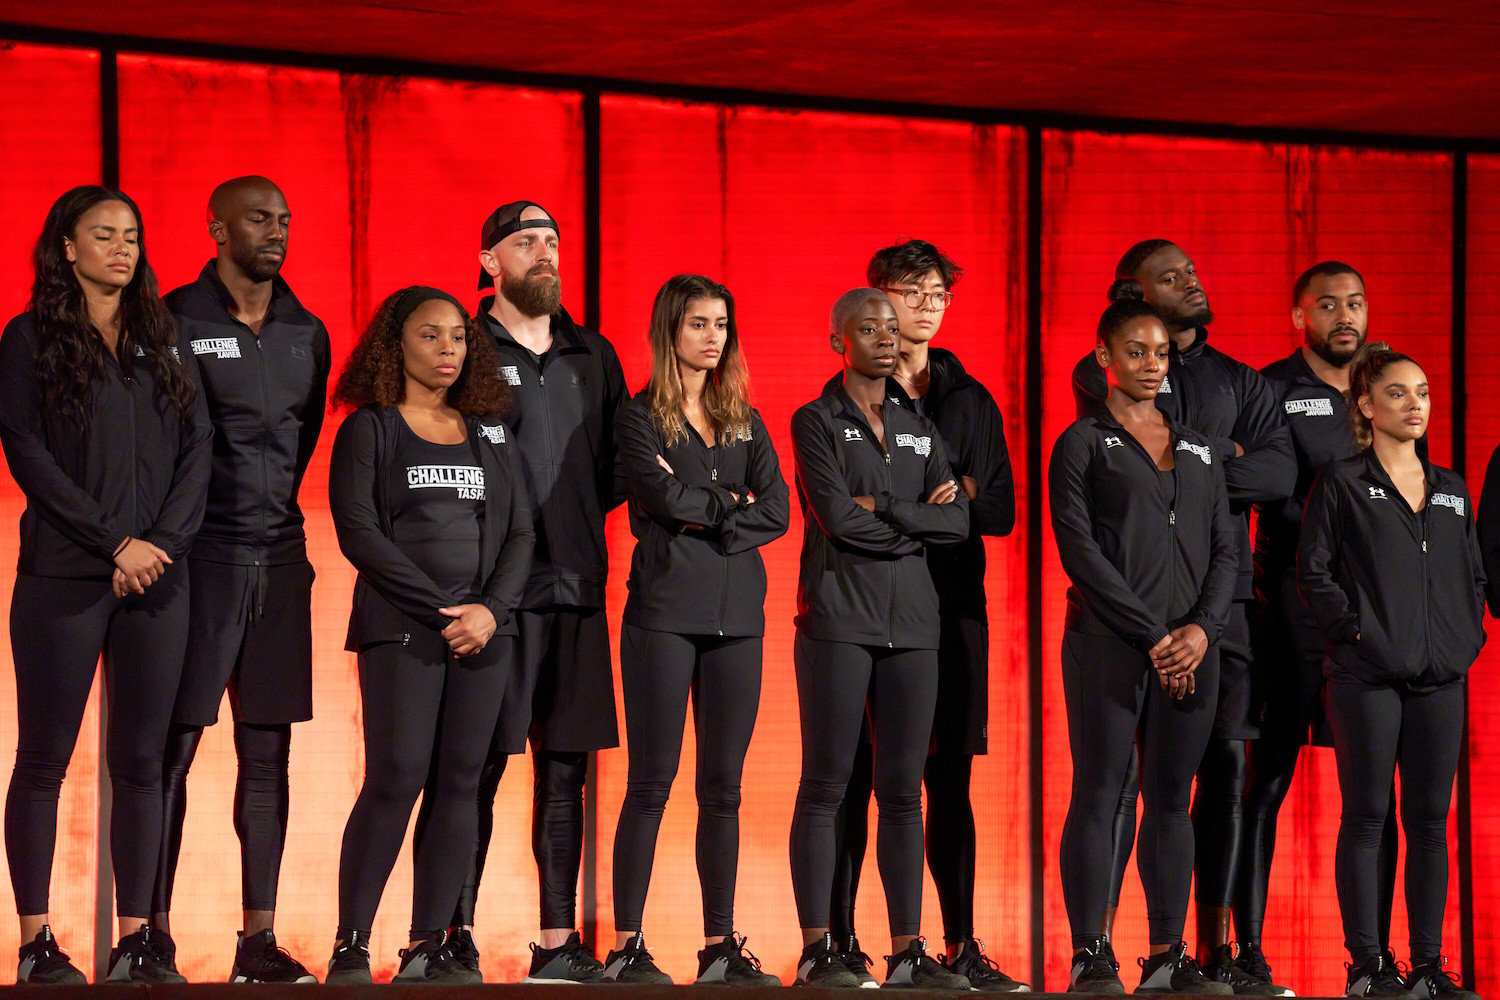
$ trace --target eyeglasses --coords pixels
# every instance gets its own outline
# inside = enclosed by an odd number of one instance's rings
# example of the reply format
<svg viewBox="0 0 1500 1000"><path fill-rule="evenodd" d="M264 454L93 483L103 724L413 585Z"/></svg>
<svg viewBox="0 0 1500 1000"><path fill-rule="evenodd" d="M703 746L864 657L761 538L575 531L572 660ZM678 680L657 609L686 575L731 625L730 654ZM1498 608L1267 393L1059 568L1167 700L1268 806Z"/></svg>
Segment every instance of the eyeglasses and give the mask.
<svg viewBox="0 0 1500 1000"><path fill-rule="evenodd" d="M929 302L934 310L943 311L950 305L954 296L952 292L941 290L926 292L919 289L908 289L888 287L883 287L883 291L899 295L904 303L908 308L915 309L921 308L925 301Z"/></svg>

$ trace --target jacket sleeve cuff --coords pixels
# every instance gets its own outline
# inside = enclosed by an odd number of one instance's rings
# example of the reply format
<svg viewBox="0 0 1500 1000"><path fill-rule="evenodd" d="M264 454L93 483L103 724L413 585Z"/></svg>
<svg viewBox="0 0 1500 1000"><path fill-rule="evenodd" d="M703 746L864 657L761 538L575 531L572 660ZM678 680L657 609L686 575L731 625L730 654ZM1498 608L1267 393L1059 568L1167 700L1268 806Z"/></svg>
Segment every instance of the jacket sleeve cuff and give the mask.
<svg viewBox="0 0 1500 1000"><path fill-rule="evenodd" d="M1167 638L1170 633L1166 628L1158 626L1148 633L1142 644L1141 648L1142 652L1149 653L1162 639Z"/></svg>
<svg viewBox="0 0 1500 1000"><path fill-rule="evenodd" d="M888 521L890 516L893 498L891 494L887 493L878 493L874 495L874 514L883 521Z"/></svg>
<svg viewBox="0 0 1500 1000"><path fill-rule="evenodd" d="M480 598L480 603L484 604L491 612L496 622L497 628L502 627L507 623L511 615L510 609L496 597L487 595Z"/></svg>
<svg viewBox="0 0 1500 1000"><path fill-rule="evenodd" d="M1339 624L1332 637L1336 642L1353 643L1360 632L1359 620L1355 614L1349 613Z"/></svg>
<svg viewBox="0 0 1500 1000"><path fill-rule="evenodd" d="M1227 437L1211 439L1214 450L1219 454L1221 461L1226 462L1231 459L1235 458L1236 442L1231 438Z"/></svg>
<svg viewBox="0 0 1500 1000"><path fill-rule="evenodd" d="M1203 630L1210 645L1217 643L1222 634L1223 623L1209 612L1204 611L1194 617L1193 622Z"/></svg>

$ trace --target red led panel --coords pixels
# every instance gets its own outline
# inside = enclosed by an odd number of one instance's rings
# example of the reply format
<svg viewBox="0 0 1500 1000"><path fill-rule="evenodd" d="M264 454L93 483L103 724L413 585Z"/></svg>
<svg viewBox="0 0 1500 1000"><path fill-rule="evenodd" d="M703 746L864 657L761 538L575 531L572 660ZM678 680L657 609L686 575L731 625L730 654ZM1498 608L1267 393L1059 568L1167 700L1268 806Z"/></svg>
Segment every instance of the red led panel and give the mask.
<svg viewBox="0 0 1500 1000"><path fill-rule="evenodd" d="M1500 345L1493 334L1500 325L1500 198L1500 156L1472 156L1468 159L1466 342L1467 405L1465 415L1467 430L1466 478L1472 495L1477 502L1491 455L1500 440L1500 395L1495 388L1500 381ZM1490 641L1469 676L1469 752L1473 906L1476 990L1493 992L1500 988L1500 968L1487 959L1500 944L1500 771L1500 739L1495 731L1500 715L1500 632L1490 621Z"/></svg>
<svg viewBox="0 0 1500 1000"><path fill-rule="evenodd" d="M1290 289L1297 274L1321 258L1343 259L1364 272L1370 285L1373 332L1390 337L1422 360L1440 393L1451 372L1449 349L1451 161L1442 156L1045 131L1044 135L1043 302L1043 441L1045 454L1075 415L1069 380L1074 363L1089 349L1116 261L1137 240L1159 236L1176 241L1194 258L1216 314L1211 335L1213 344L1257 368L1288 353L1300 343L1289 319ZM1322 750L1307 754L1282 817L1264 945L1279 977L1304 995L1327 995L1341 988L1344 955L1332 874L1339 797L1332 757ZM1057 850L1069 795L1071 771L1058 661L1066 584L1051 537L1044 540L1044 730L1046 959L1049 989L1063 986L1070 948L1057 871ZM1146 948L1143 901L1132 865L1116 926L1117 951L1127 966ZM1445 461L1449 430L1441 416L1433 430L1433 456ZM1450 891L1449 952L1457 952L1456 885ZM1405 941L1404 908L1399 902L1394 940Z"/></svg>
<svg viewBox="0 0 1500 1000"><path fill-rule="evenodd" d="M577 95L151 56L122 55L120 61L122 183L140 202L149 227L152 256L166 288L192 280L215 249L203 222L208 193L222 180L248 173L266 174L282 187L294 216L285 275L305 305L325 320L334 344L335 374L379 299L404 284L435 284L475 303L477 227L495 204L518 197L536 197L578 231L582 228L581 137ZM362 778L361 720L354 657L342 649L354 574L337 547L327 509L327 457L341 414L331 414L301 493L315 568L315 719L293 731L290 827L282 873L277 929L279 940L312 967L324 961L337 923L336 876L342 830ZM173 913L182 969L192 979L216 979L229 959L240 906L237 842L230 821L236 763L228 724L209 729L189 780L191 799ZM535 907L535 873L529 850L530 774L523 764L502 785L487 885L478 917L480 943L491 979L516 980L526 971L523 942L535 936ZM377 979L395 972L397 949L406 943L410 914L410 855L404 850L378 912L372 951ZM575 308L581 283L581 242L575 237L561 264L571 280L567 304ZM516 158L510 134L488 126L503 121L524 135L533 155Z"/></svg>
<svg viewBox="0 0 1500 1000"><path fill-rule="evenodd" d="M602 105L602 310L604 331L621 351L633 389L644 383L649 355L645 337L654 292L671 274L698 268L734 291L758 407L773 434L789 485L794 474L788 424L793 410L814 397L839 366L827 343L828 310L839 293L861 284L872 251L908 235L931 239L967 269L938 342L957 351L998 398L1023 499L1024 144L1017 130L879 117L713 107L606 96ZM791 531L765 551L769 580L764 682L757 730L744 771L737 923L771 971L789 980L800 945L787 861L787 843L800 759L795 684L790 652L801 525L795 505ZM1011 971L1027 968L1028 867L1026 829L1026 705L1024 551L1015 537L991 542L988 588L992 622L990 754L976 762L974 792L980 837L976 924L995 958ZM659 964L681 982L692 979L701 934L701 906L694 860L693 738L690 733L659 843L644 927ZM611 846L627 777L625 753L603 754L599 780L600 939L610 939ZM858 924L870 949L884 953L885 907L874 857L873 833L859 899ZM621 519L612 525L612 621L618 623L632 542ZM924 894L923 928L935 947L942 929L931 881Z"/></svg>
<svg viewBox="0 0 1500 1000"><path fill-rule="evenodd" d="M14 223L11 236L0 245L0 324L21 311L28 302L33 275L31 253L49 207L69 187L101 181L101 150L98 52L0 41L0 148L7 151L5 168L0 174L0 212ZM94 913L96 894L99 761L98 687L89 702L61 794L50 898L53 930L81 969L91 969L94 961ZM6 471L0 474L0 632L0 760L13 763L17 737L14 679L8 625L18 546L17 525L26 502ZM15 922L0 919L0 953L12 954L21 943ZM0 880L0 908L14 913L14 900L9 879ZM113 899L103 902L106 912L113 911Z"/></svg>

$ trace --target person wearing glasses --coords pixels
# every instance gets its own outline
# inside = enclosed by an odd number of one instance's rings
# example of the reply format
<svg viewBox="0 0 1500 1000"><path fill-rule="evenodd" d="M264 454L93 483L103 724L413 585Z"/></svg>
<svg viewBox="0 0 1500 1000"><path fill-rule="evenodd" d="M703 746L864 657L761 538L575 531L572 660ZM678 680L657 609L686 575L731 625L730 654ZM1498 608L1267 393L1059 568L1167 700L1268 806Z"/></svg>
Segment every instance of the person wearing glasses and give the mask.
<svg viewBox="0 0 1500 1000"><path fill-rule="evenodd" d="M1001 414L991 394L950 351L932 346L963 270L929 241L914 239L876 250L867 269L868 283L886 293L899 321L899 358L885 388L888 401L926 417L936 426L960 486L971 503L968 537L956 545L927 547L927 561L939 600L938 690L933 737L923 775L927 793L926 854L940 902L946 949L944 963L983 992L1019 992L1027 987L1004 974L985 954L973 931L977 832L969 790L974 757L987 753L989 635L984 582L986 563L982 536L1008 536L1015 524L1014 483ZM854 773L846 793L832 913L833 933L847 967L862 980L869 978L869 960L858 945L853 916L859 869L866 848L868 804L872 789L872 751L867 730L862 736Z"/></svg>

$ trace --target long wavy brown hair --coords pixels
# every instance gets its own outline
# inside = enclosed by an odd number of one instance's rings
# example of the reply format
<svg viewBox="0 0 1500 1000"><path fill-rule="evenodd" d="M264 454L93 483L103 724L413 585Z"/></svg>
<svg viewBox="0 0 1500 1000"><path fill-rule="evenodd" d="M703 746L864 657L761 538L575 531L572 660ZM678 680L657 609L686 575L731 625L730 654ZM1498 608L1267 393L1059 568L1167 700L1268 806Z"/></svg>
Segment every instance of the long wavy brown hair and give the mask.
<svg viewBox="0 0 1500 1000"><path fill-rule="evenodd" d="M392 292L378 307L347 359L337 381L332 399L335 406L352 409L372 403L384 407L396 406L404 400L405 383L402 329L396 324L396 311L402 297L418 285ZM465 318L466 355L457 379L447 391L447 402L466 417L495 417L503 415L512 405L512 393L500 376L498 354L490 337L465 310L460 309Z"/></svg>
<svg viewBox="0 0 1500 1000"><path fill-rule="evenodd" d="M157 279L148 261L144 222L136 204L124 193L94 184L69 189L51 206L33 252L34 280L29 307L37 327L39 348L36 360L36 377L44 404L80 428L87 426L93 383L104 376L108 348L90 318L83 289L66 255L64 240L80 240L76 230L83 215L101 202L120 201L130 209L136 219L138 259L133 276L119 296L118 362L127 373L135 364L146 364L155 379L157 407L176 406L184 427L190 419L196 390L177 355L178 330L174 319L160 299Z"/></svg>
<svg viewBox="0 0 1500 1000"><path fill-rule="evenodd" d="M702 275L682 274L669 279L659 290L653 308L648 335L652 353L651 376L645 390L651 412L670 446L687 437L687 426L683 411L684 392L676 354L676 339L691 302L696 299L716 299L724 302L727 316L726 340L717 366L708 376L700 401L718 442L726 445L749 435L751 423L749 379L740 344L734 298L725 286Z"/></svg>

